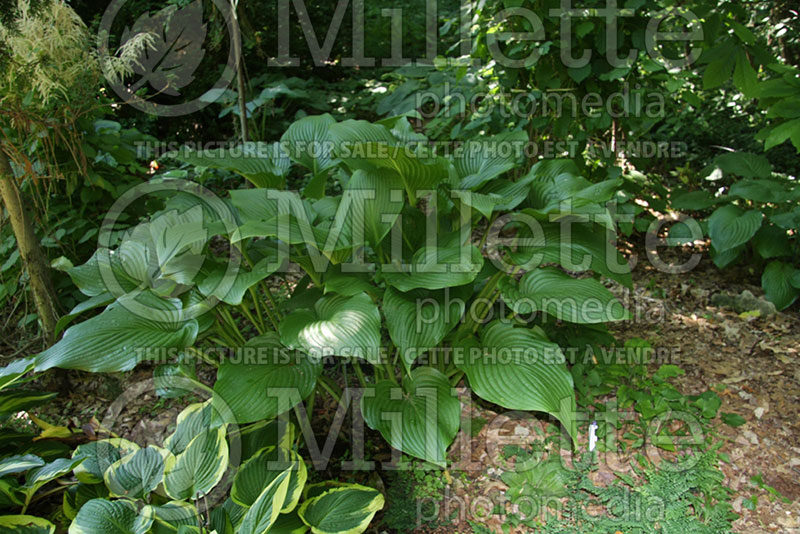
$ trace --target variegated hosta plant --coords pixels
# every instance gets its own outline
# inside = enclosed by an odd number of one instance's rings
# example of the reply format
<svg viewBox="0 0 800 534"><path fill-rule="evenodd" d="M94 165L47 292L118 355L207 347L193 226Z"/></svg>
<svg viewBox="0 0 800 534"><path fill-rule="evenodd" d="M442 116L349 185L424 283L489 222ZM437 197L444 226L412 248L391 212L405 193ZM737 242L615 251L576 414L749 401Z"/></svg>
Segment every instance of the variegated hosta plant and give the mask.
<svg viewBox="0 0 800 534"><path fill-rule="evenodd" d="M43 484L73 473L78 483L71 483L63 493L63 514L71 521L68 534L193 534L283 534L307 532L328 533L363 532L384 502L381 492L367 487L330 481L307 485L308 473L306 463L297 452L294 427L291 423L277 420L239 427L230 426L209 400L188 406L178 417L175 431L164 440L163 447L152 445L144 447L122 438L101 439L77 447L70 458L63 458L47 463L32 454L0 459L0 471L3 475L27 473L25 485L4 488L4 493L24 504L20 515L0 516L0 527L7 533L52 534L56 527L48 520L26 514L31 497Z"/></svg>
<svg viewBox="0 0 800 534"><path fill-rule="evenodd" d="M306 117L292 124L279 143L205 152L180 152L174 155L192 164L238 171L255 186L234 190L220 199L167 177L148 186L166 191L164 209L134 227L120 228L113 213L98 251L88 263L66 270L88 299L62 321L61 328L89 309L104 307L102 312L67 329L60 343L36 356L37 371L57 367L102 372L129 370L144 360L174 357L155 372L161 382L188 372L186 362L195 357L218 367L214 396L231 409L238 424L269 420L315 395L316 388L341 399L343 385L360 385L360 411L369 427L380 432L394 448L437 465L446 464L446 451L459 429L461 412L455 388L462 383L479 397L508 409L544 412L556 417L574 439L576 431L573 383L562 351L552 336L567 324L602 329L602 323L627 318L627 311L598 278L605 277L630 286L629 268L614 246L615 220L606 203L614 198L621 179L588 181L571 160L546 160L527 168L523 152L526 132L516 131L468 143L442 155L401 116L374 123L321 116ZM304 179L301 192L285 189L288 176ZM341 364L342 376L323 371ZM236 348L231 352L209 351L209 347ZM289 288L288 298L279 297L278 288Z"/></svg>

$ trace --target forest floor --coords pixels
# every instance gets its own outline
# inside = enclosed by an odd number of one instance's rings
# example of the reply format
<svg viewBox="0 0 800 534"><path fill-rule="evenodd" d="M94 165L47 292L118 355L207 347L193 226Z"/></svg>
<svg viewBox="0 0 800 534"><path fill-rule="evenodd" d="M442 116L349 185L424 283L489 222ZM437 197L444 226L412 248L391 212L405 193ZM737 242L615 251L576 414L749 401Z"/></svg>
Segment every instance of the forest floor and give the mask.
<svg viewBox="0 0 800 534"><path fill-rule="evenodd" d="M730 463L719 463L725 477L724 484L733 490L733 509L741 516L734 524L734 532L749 533L800 532L800 328L800 313L793 311L762 317L713 306L710 297L722 291L736 296L746 289L759 296L758 276L747 269L718 271L705 255L699 266L687 274L674 275L658 272L641 256L634 270L634 291L613 288L638 319L614 325L612 331L620 342L633 338L647 339L653 347L669 349L673 363L686 372L674 381L683 394L699 394L712 388L723 401L719 413L739 414L746 422L735 428L714 419L710 430L715 442L723 441L720 451L730 457ZM187 404L202 399L192 395L179 399L160 399L149 385L153 367L144 365L129 373L112 375L71 374L72 392L33 412L47 422L71 427L88 438L102 426L113 424L113 432L141 443L156 443L169 432L178 412ZM440 526L435 532L471 532L476 522L499 532L505 521L501 514L480 518L470 517L470 503L478 498L504 493L508 487L500 480L503 460L498 458L497 438L534 436L541 419L511 420L478 403L465 403L465 416L481 423L469 434L461 432L452 450L455 459L467 444L472 458L486 467L460 474L453 470L447 473L445 494L455 498L466 511L454 525ZM632 458L607 453L606 466L593 476L599 485L615 478L608 465L627 472ZM213 383L213 370L201 371L199 379L208 384ZM767 486L775 489L783 498L768 493ZM585 434L578 441L585 448ZM753 477L764 483L753 483Z"/></svg>

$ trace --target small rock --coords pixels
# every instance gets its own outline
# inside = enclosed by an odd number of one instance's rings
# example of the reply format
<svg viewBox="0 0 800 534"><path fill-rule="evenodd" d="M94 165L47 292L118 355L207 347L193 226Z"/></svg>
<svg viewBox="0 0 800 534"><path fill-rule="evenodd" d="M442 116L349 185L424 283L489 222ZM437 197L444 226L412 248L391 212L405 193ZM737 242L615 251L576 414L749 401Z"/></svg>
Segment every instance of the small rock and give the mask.
<svg viewBox="0 0 800 534"><path fill-rule="evenodd" d="M742 434L750 443L754 445L758 445L759 444L759 440L757 435L753 432L748 430L743 430Z"/></svg>
<svg viewBox="0 0 800 534"><path fill-rule="evenodd" d="M521 425L517 425L514 430L514 435L517 436L525 437L530 435L530 430L526 427Z"/></svg>
<svg viewBox="0 0 800 534"><path fill-rule="evenodd" d="M766 410L762 407L759 407L754 410L754 414L756 418L760 420L763 416Z"/></svg>

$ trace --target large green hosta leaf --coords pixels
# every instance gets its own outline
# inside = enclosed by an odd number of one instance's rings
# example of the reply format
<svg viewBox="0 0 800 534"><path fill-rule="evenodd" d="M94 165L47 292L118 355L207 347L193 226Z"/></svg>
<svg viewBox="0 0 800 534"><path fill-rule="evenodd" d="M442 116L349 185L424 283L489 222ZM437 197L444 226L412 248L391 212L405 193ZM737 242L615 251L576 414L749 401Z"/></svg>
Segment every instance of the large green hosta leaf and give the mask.
<svg viewBox="0 0 800 534"><path fill-rule="evenodd" d="M193 344L198 332L198 322L193 319L186 320L181 318L181 303L176 299L162 299L158 308L148 305L148 316L130 311L123 299L100 314L68 329L61 341L36 356L36 371L42 371L55 367L96 372L113 372L130 370L141 361L148 359L148 353L156 357L162 357L164 349L186 347ZM138 305L134 310L139 311Z"/></svg>
<svg viewBox="0 0 800 534"><path fill-rule="evenodd" d="M438 465L445 465L447 447L452 443L460 424L460 402L445 375L430 367L418 367L412 371L410 376L404 377L402 387L388 380L381 381L374 386L367 388L361 401L363 416L368 425L379 432L393 447L415 457L427 460Z"/></svg>
<svg viewBox="0 0 800 534"><path fill-rule="evenodd" d="M518 282L512 279L504 279L500 286L502 297L513 309L516 313L525 314L536 312L544 312L559 319L575 323L590 324L629 319L629 314L611 292L595 279L575 279L554 268L540 268L528 273Z"/></svg>
<svg viewBox="0 0 800 534"><path fill-rule="evenodd" d="M460 187L466 189L476 189L514 167L518 156L523 154L524 143L528 141L528 134L523 131L517 131L504 133L491 137L469 141L460 147L456 152L453 159L453 163L460 180Z"/></svg>
<svg viewBox="0 0 800 534"><path fill-rule="evenodd" d="M85 459L82 458L59 458L42 466L29 471L26 476L26 481L24 485L20 486L19 490L25 495L28 500L44 485L65 475L71 471Z"/></svg>
<svg viewBox="0 0 800 534"><path fill-rule="evenodd" d="M323 367L319 360L295 350L289 350L282 346L277 334L273 332L249 340L233 359L227 359L220 365L214 389L215 394L220 396L234 414L237 423L242 424L264 419L269 419L290 408L277 398L280 388L294 388L298 400L306 398L313 390Z"/></svg>
<svg viewBox="0 0 800 534"><path fill-rule="evenodd" d="M0 420L21 411L27 410L35 406L41 405L58 395L54 392L48 392L11 388L0 392Z"/></svg>
<svg viewBox="0 0 800 534"><path fill-rule="evenodd" d="M449 177L449 163L442 158L431 154L418 155L406 146L394 146L386 143L376 142L361 142L352 144L340 153L340 157L352 168L357 169L371 168L391 170L399 175L403 183L410 202L415 205L420 192L434 190L437 185Z"/></svg>
<svg viewBox="0 0 800 534"><path fill-rule="evenodd" d="M486 400L512 410L529 410L546 412L558 418L574 438L576 434L574 386L572 376L566 368L564 356L557 344L548 341L541 330L515 327L508 323L494 322L481 333L479 342L472 338L462 343L459 347L464 352L456 358L457 367L464 371L475 394Z"/></svg>
<svg viewBox="0 0 800 534"><path fill-rule="evenodd" d="M182 453L197 435L206 430L220 427L225 422L234 422L224 420L228 413L221 411L225 408L215 404L213 398L201 403L195 403L186 407L177 417L175 431L164 440L164 447L175 455Z"/></svg>
<svg viewBox="0 0 800 534"><path fill-rule="evenodd" d="M779 261L772 261L765 269L762 275L762 286L768 299L773 302L778 310L782 310L792 305L800 295L800 288L797 287L800 280L800 270L796 269L791 264Z"/></svg>
<svg viewBox="0 0 800 534"><path fill-rule="evenodd" d="M221 479L228 465L228 446L225 437L225 427L221 427L205 431L196 436L181 454L168 456L165 462L164 477L164 489L171 498L180 500L189 499L197 499L209 493Z"/></svg>
<svg viewBox="0 0 800 534"><path fill-rule="evenodd" d="M256 142L243 145L229 149L222 148L214 150L197 151L181 150L170 154L175 158L189 164L217 169L223 169L238 173L259 188L282 188L291 165L291 160L283 151L279 143L272 143Z"/></svg>
<svg viewBox="0 0 800 534"><path fill-rule="evenodd" d="M717 209L708 219L708 230L710 239L715 250L721 253L735 248L748 242L756 233L762 225L763 217L761 211L753 210L745 212L736 206L726 205Z"/></svg>
<svg viewBox="0 0 800 534"><path fill-rule="evenodd" d="M129 454L141 449L136 443L120 438L111 438L91 442L77 446L72 456L75 459L83 459L83 462L75 467L74 474L79 481L89 484L103 483L105 471L113 464Z"/></svg>
<svg viewBox="0 0 800 534"><path fill-rule="evenodd" d="M402 358L410 365L423 352L437 346L444 338L446 334L456 326L465 310L458 303L463 301L459 300L453 291L452 303L447 293L449 289L436 291L414 290L404 293L389 286L384 295L383 310L391 339L400 352Z"/></svg>
<svg viewBox="0 0 800 534"><path fill-rule="evenodd" d="M54 534L55 530L55 525L45 519L28 515L8 515L6 516L0 516L0 530L5 534Z"/></svg>
<svg viewBox="0 0 800 534"><path fill-rule="evenodd" d="M305 189L305 194L310 198L320 198L324 196L327 171L337 163L333 158L333 144L330 139L329 128L336 123L335 119L327 114L316 116L307 116L291 124L281 139L281 144L288 152L289 157L294 161L309 169L312 175L311 180Z"/></svg>
<svg viewBox="0 0 800 534"><path fill-rule="evenodd" d="M404 292L420 288L434 290L464 285L473 282L483 266L484 259L477 247L470 245L463 246L431 247L424 247L416 252L412 258L410 265L398 266L391 264L383 267L382 275L388 284Z"/></svg>
<svg viewBox="0 0 800 534"><path fill-rule="evenodd" d="M0 368L0 390L1 390L13 384L22 378L26 374L33 369L35 365L35 361L33 357L15 360L4 367Z"/></svg>
<svg viewBox="0 0 800 534"><path fill-rule="evenodd" d="M17 455L0 459L0 477L10 474L21 473L33 468L39 467L45 464L44 460L37 456L32 454L27 454L23 455Z"/></svg>
<svg viewBox="0 0 800 534"><path fill-rule="evenodd" d="M269 482L243 517L237 533L242 534L266 534L277 519L286 500L286 496L290 482L290 474L288 470L281 473Z"/></svg>
<svg viewBox="0 0 800 534"><path fill-rule="evenodd" d="M70 486L64 492L62 502L62 510L65 516L70 520L74 519L82 506L92 499L104 499L109 497L108 489L102 484L88 484L81 482Z"/></svg>
<svg viewBox="0 0 800 534"><path fill-rule="evenodd" d="M69 534L145 534L150 528L153 522L153 515L150 507L146 506L139 512L133 502L125 500L110 501L103 499L92 499L82 507L69 527Z"/></svg>
<svg viewBox="0 0 800 534"><path fill-rule="evenodd" d="M359 534L365 531L377 511L381 510L384 505L384 497L378 490L354 484L349 484L340 487L336 487L306 501L298 510L298 514L305 524L309 526L314 534Z"/></svg>
<svg viewBox="0 0 800 534"><path fill-rule="evenodd" d="M289 483L287 487L285 501L281 507L283 513L289 512L297 506L307 479L307 469L303 460L297 452L283 447L268 447L260 451L241 466L234 479L230 497L237 503L246 507L252 506L267 485L288 470L290 477Z"/></svg>
<svg viewBox="0 0 800 534"><path fill-rule="evenodd" d="M154 522L151 530L148 534L176 534L176 531L183 526L196 526L201 517L197 509L193 504L183 501L171 501L159 506L153 506L152 510L154 518Z"/></svg>
<svg viewBox="0 0 800 534"><path fill-rule="evenodd" d="M327 295L316 302L314 310L300 310L287 315L280 324L280 333L283 344L292 348L301 348L313 356L335 355L347 357L361 357L373 362L377 362L380 350L380 316L377 306L367 294L361 293L351 297L336 295Z"/></svg>
<svg viewBox="0 0 800 534"><path fill-rule="evenodd" d="M403 184L398 175L391 171L383 169L377 170L358 170L354 172L345 189L344 196L350 196L350 208L353 212L351 226L353 235L360 235L359 226L363 220L363 235L370 244L376 246L382 241L396 221L404 205L403 196Z"/></svg>
<svg viewBox="0 0 800 534"><path fill-rule="evenodd" d="M143 499L156 488L163 478L164 466L164 460L160 451L152 447L148 447L131 453L112 464L104 473L104 480L112 495L116 497L126 497Z"/></svg>
<svg viewBox="0 0 800 534"><path fill-rule="evenodd" d="M196 286L205 297L213 296L225 303L234 306L240 305L245 293L253 286L271 275L281 267L277 254L272 257L263 258L249 270L240 265L232 270L228 264L218 262L200 272L201 278Z"/></svg>

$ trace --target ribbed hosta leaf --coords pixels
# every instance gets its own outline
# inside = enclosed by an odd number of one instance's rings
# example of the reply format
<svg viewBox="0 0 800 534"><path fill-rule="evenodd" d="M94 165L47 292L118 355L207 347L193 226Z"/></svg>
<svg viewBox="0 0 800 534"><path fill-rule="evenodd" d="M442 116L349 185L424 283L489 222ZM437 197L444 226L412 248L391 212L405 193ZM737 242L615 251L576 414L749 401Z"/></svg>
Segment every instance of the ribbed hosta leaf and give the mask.
<svg viewBox="0 0 800 534"><path fill-rule="evenodd" d="M629 314L618 300L599 281L592 279L575 279L555 268L540 268L528 273L518 282L507 279L503 280L500 287L503 299L519 314L526 314L534 312L544 312L559 319L575 323L589 324L623 320L629 318Z"/></svg>
<svg viewBox="0 0 800 534"><path fill-rule="evenodd" d="M334 355L349 357L361 357L373 362L378 360L380 345L380 315L377 307L368 295L362 293L351 297L345 297L338 295L328 295L317 301L314 311L308 310L300 310L292 313L284 318L280 325L280 333L283 344L292 348L301 348L313 356Z"/></svg>
<svg viewBox="0 0 800 534"><path fill-rule="evenodd" d="M570 208L577 208L584 205L602 203L611 199L622 183L622 179L608 180L594 184L579 176L568 174L560 174L549 180L545 181L531 181L529 197L533 207L543 213L564 212L564 202Z"/></svg>
<svg viewBox="0 0 800 534"><path fill-rule="evenodd" d="M130 453L113 464L104 472L104 480L112 495L116 497L144 498L157 487L163 478L164 466L164 460L161 453L152 446Z"/></svg>
<svg viewBox="0 0 800 534"><path fill-rule="evenodd" d="M352 214L351 225L353 235L362 235L372 246L377 246L385 237L397 219L404 205L403 192L403 184L398 175L392 171L381 169L379 170L358 170L354 172L345 189L344 196L350 196ZM359 228L363 220L363 231Z"/></svg>
<svg viewBox="0 0 800 534"><path fill-rule="evenodd" d="M72 458L77 459L81 458L85 460L74 468L74 474L79 481L89 484L101 483L105 472L110 466L125 456L140 449L136 443L120 438L111 438L80 445L73 452Z"/></svg>
<svg viewBox="0 0 800 534"><path fill-rule="evenodd" d="M323 367L320 362L298 351L291 351L282 346L276 333L269 333L248 341L235 358L224 360L219 368L214 391L228 406L240 424L271 418L292 407L279 405L277 392L279 388L294 388L299 399L305 399L313 390ZM270 395L269 388L274 389Z"/></svg>
<svg viewBox="0 0 800 534"><path fill-rule="evenodd" d="M25 484L18 489L30 499L41 487L50 482L66 475L85 459L79 457L77 458L59 458L42 466L33 469L28 472L25 479Z"/></svg>
<svg viewBox="0 0 800 534"><path fill-rule="evenodd" d="M182 453L168 456L165 462L164 477L164 489L171 498L181 500L190 499L197 499L209 493L221 479L228 465L228 447L225 437L225 431L224 426L216 429L204 431L193 439Z"/></svg>
<svg viewBox="0 0 800 534"><path fill-rule="evenodd" d="M196 526L201 517L197 509L193 504L183 501L171 501L159 506L153 506L152 509L154 520L152 528L149 534L175 534L178 528L182 526Z"/></svg>
<svg viewBox="0 0 800 534"><path fill-rule="evenodd" d="M164 440L164 447L173 454L177 455L184 451L190 442L203 431L219 427L223 424L225 413L214 403L212 398L202 403L195 403L188 406L178 414L175 431Z"/></svg>
<svg viewBox="0 0 800 534"><path fill-rule="evenodd" d="M270 529L268 534L302 534L308 531L309 527L300 519L296 512L286 514L281 514L276 520Z"/></svg>
<svg viewBox="0 0 800 534"><path fill-rule="evenodd" d="M290 474L288 470L277 476L265 487L251 507L247 511L242 520L237 532L241 534L265 534L276 521L281 511L282 506L286 501L286 496L290 481Z"/></svg>
<svg viewBox="0 0 800 534"><path fill-rule="evenodd" d="M338 123L332 124L329 128L329 136L337 150L344 145L350 145L361 142L378 142L392 144L396 142L395 138L385 126L378 124L374 124L367 121L350 119Z"/></svg>
<svg viewBox="0 0 800 534"><path fill-rule="evenodd" d="M204 267L197 285L201 293L205 296L213 296L221 301L234 306L240 305L245 293L253 286L271 275L281 267L276 254L274 257L262 258L251 270L242 265L231 269L229 264L216 263L209 268Z"/></svg>
<svg viewBox="0 0 800 534"><path fill-rule="evenodd" d="M381 510L384 505L384 497L378 490L354 484L349 484L344 486L331 489L322 494L304 502L298 512L300 517L312 530L316 534L360 534L366 530L377 511Z"/></svg>
<svg viewBox="0 0 800 534"><path fill-rule="evenodd" d="M453 159L453 163L460 180L460 187L466 189L476 189L505 172L513 168L519 156L523 154L524 143L528 141L528 134L523 131L514 131L500 134L492 137L479 139L465 143L456 152Z"/></svg>
<svg viewBox="0 0 800 534"><path fill-rule="evenodd" d="M473 282L483 266L484 259L476 246L466 245L462 247L455 246L443 247L424 247L415 253L409 265L402 266L388 265L383 267L383 276L387 283L403 292L420 288L433 290L464 285Z"/></svg>
<svg viewBox="0 0 800 534"><path fill-rule="evenodd" d="M383 310L388 330L392 340L407 364L411 365L421 353L437 346L444 338L447 333L455 327L464 312L458 304L459 300L451 296L455 302L451 302L445 292L450 290L429 291L423 290L414 290L404 293L390 287L384 293Z"/></svg>
<svg viewBox="0 0 800 534"><path fill-rule="evenodd" d="M479 342L472 338L459 345L463 352L456 360L458 368L464 371L468 378L470 387L480 397L508 409L541 411L556 416L568 430L572 436L576 436L576 425L573 415L575 408L575 398L573 380L564 363L564 356L558 345L547 340L543 333L534 329L515 327L508 323L494 322L481 333Z"/></svg>
<svg viewBox="0 0 800 534"><path fill-rule="evenodd" d="M708 219L708 231L713 246L717 252L725 252L746 243L754 236L761 226L764 217L760 211L754 210L745 212L736 206L727 205L717 209Z"/></svg>
<svg viewBox="0 0 800 534"><path fill-rule="evenodd" d="M391 144L375 142L364 142L351 144L346 150L340 153L340 158L352 168L357 169L371 168L386 169L396 172L402 180L409 199L412 204L416 204L419 193L423 191L434 190L438 184L449 177L449 163L442 158L430 154L418 156L406 146L392 146Z"/></svg>
<svg viewBox="0 0 800 534"><path fill-rule="evenodd" d="M193 165L226 170L238 173L259 188L282 188L291 165L291 161L281 148L279 143L272 143L256 142L228 149L222 148L213 150L197 151L181 150L168 154L179 160Z"/></svg>
<svg viewBox="0 0 800 534"><path fill-rule="evenodd" d="M113 372L130 370L150 355L161 357L163 349L187 347L193 343L198 333L198 322L193 319L180 319L181 303L176 299L163 299L164 310L149 307L150 312L148 318L132 312L121 302L107 309L102 313L68 329L60 341L45 351L36 356L36 370L41 371L56 367L94 372Z"/></svg>
<svg viewBox="0 0 800 534"><path fill-rule="evenodd" d="M418 367L411 372L411 376L404 377L402 388L389 380L384 380L367 389L362 398L361 405L364 418L368 425L379 432L393 447L415 457L423 459L439 465L444 465L447 447L452 443L460 424L460 402L445 375L430 367Z"/></svg>
<svg viewBox="0 0 800 534"><path fill-rule="evenodd" d="M0 477L11 474L21 473L30 470L28 469L39 467L45 464L44 460L37 456L32 454L26 454L24 455L17 455L0 459Z"/></svg>
<svg viewBox="0 0 800 534"><path fill-rule="evenodd" d="M315 116L307 116L292 123L281 138L281 144L287 151L291 159L310 170L312 175L311 180L304 191L308 198L321 198L325 191L325 178L328 170L336 164L333 155L333 144L330 139L329 128L336 123L335 119L327 114Z"/></svg>
<svg viewBox="0 0 800 534"><path fill-rule="evenodd" d="M27 515L7 515L5 516L0 516L0 530L6 534L53 534L55 531L55 525L43 518Z"/></svg>
<svg viewBox="0 0 800 534"><path fill-rule="evenodd" d="M93 499L105 499L109 497L109 492L104 484L88 484L81 482L70 486L64 491L62 502L62 510L65 516L71 520L75 518L77 513L84 504Z"/></svg>
<svg viewBox="0 0 800 534"><path fill-rule="evenodd" d="M139 512L134 503L126 500L111 501L103 499L92 499L83 506L69 527L69 534L145 534L150 528L153 522L152 510L147 505Z"/></svg>
<svg viewBox="0 0 800 534"><path fill-rule="evenodd" d="M1 390L13 384L21 379L26 374L34 368L35 362L33 357L15 360L4 367L0 368L0 390Z"/></svg>
<svg viewBox="0 0 800 534"><path fill-rule="evenodd" d="M487 194L477 193L470 191L458 190L454 190L450 193L461 202L477 211L482 215L488 219L496 208L498 206L508 203L510 199L493 194Z"/></svg>
<svg viewBox="0 0 800 534"><path fill-rule="evenodd" d="M762 286L765 291L767 299L774 303L778 310L782 310L788 307L794 303L800 295L800 289L794 285L796 280L800 280L800 270L796 269L791 264L779 261L772 261L765 269L762 275Z"/></svg>
<svg viewBox="0 0 800 534"><path fill-rule="evenodd" d="M286 493L285 501L280 509L284 513L289 512L297 506L307 479L307 469L303 460L297 452L283 447L270 447L263 449L240 467L234 479L230 497L237 503L243 506L250 507L257 500L264 489L275 479L288 470L290 478Z"/></svg>

